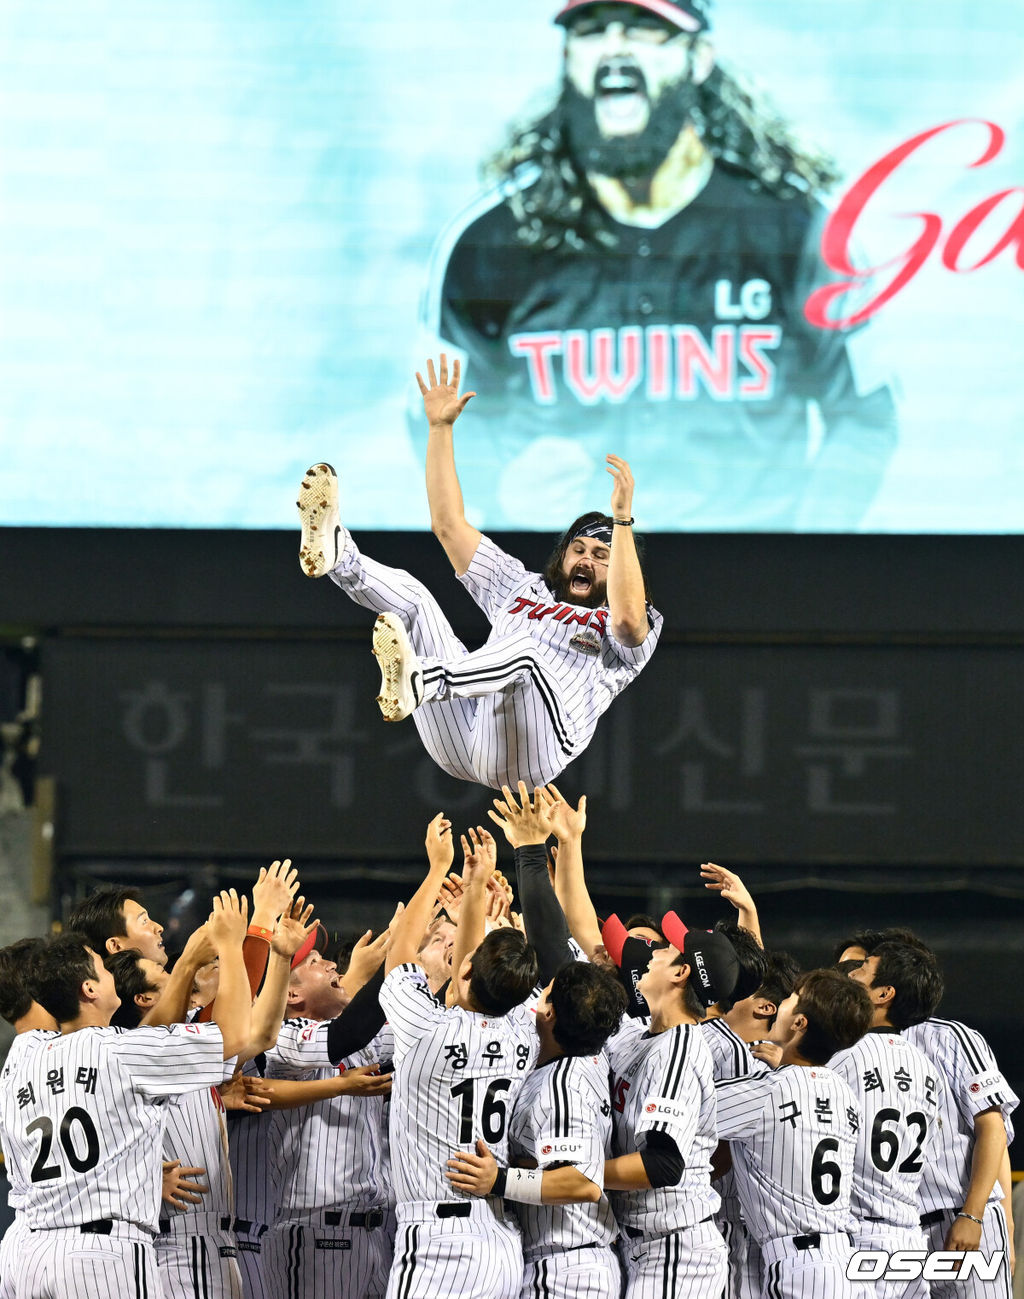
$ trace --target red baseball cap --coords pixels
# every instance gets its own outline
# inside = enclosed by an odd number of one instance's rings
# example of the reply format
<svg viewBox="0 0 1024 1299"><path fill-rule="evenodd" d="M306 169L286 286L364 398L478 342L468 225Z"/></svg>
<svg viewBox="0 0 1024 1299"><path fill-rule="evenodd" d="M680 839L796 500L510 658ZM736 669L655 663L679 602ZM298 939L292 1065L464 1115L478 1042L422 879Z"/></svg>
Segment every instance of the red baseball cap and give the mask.
<svg viewBox="0 0 1024 1299"><path fill-rule="evenodd" d="M325 928L318 922L304 941L291 960L291 967L293 971L299 965L311 954L314 949L320 953L324 952L328 943L328 934Z"/></svg>
<svg viewBox="0 0 1024 1299"><path fill-rule="evenodd" d="M709 7L711 0L623 0L628 4L656 15L684 31L694 33L706 30L710 27ZM565 26L576 13L599 4L617 3L621 0L568 0L556 15L554 21Z"/></svg>

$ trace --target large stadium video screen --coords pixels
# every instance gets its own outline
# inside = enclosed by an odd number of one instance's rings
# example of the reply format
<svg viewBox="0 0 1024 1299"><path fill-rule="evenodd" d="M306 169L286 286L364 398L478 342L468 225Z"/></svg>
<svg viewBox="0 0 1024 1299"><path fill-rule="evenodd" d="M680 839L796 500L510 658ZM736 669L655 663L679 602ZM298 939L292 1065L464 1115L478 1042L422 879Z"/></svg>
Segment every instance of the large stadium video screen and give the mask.
<svg viewBox="0 0 1024 1299"><path fill-rule="evenodd" d="M608 452L632 465L637 524L648 530L977 533L1024 531L1024 32L1018 0L847 1L647 0L638 5L522 0L513 5L346 0L6 0L0 13L3 56L0 180L0 525L292 528L296 487L307 464L326 459L341 473L344 518L354 529L426 527L423 408L413 372L442 351L459 360L474 397L456 427L456 458L469 518L484 529L556 529L583 510L609 506Z"/></svg>

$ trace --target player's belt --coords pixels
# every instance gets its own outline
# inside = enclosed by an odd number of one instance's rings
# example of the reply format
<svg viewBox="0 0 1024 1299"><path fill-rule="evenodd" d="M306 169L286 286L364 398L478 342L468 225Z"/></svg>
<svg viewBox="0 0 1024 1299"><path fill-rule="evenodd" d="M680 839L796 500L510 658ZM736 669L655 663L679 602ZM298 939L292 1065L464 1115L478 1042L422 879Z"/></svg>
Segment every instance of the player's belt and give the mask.
<svg viewBox="0 0 1024 1299"><path fill-rule="evenodd" d="M384 1212L378 1209L366 1212L359 1212L348 1214L341 1211L323 1211L323 1225L330 1227L348 1226L372 1230L381 1226L384 1221Z"/></svg>
<svg viewBox="0 0 1024 1299"><path fill-rule="evenodd" d="M670 1230L672 1231L660 1233L654 1233L650 1238L658 1238L665 1236L677 1234L677 1232L688 1231L709 1222L713 1221L713 1215L709 1215L696 1224L691 1224ZM626 1235L632 1239L639 1239L647 1237L649 1233L646 1233L641 1230L626 1226L623 1229Z"/></svg>
<svg viewBox="0 0 1024 1299"><path fill-rule="evenodd" d="M80 1224L79 1229L79 1233L86 1234L111 1235L113 1228L113 1221L108 1219L102 1219Z"/></svg>
<svg viewBox="0 0 1024 1299"><path fill-rule="evenodd" d="M216 1218L211 1215L204 1215L213 1219L200 1223L200 1214L192 1214L184 1214L174 1222L182 1223L185 1227L192 1226L196 1231L186 1234L197 1234L200 1225L207 1227L219 1227L223 1231L231 1231L234 1219L229 1215ZM170 1234L172 1230L172 1221L167 1218L161 1218L158 1223L160 1234Z"/></svg>
<svg viewBox="0 0 1024 1299"><path fill-rule="evenodd" d="M456 1218L469 1217L471 1213L471 1205L467 1202L463 1203L457 1202L439 1202L436 1206L435 1213L438 1218Z"/></svg>
<svg viewBox="0 0 1024 1299"><path fill-rule="evenodd" d="M921 1216L919 1225L923 1228L929 1227L943 1221L946 1216L956 1213L954 1209L945 1210L941 1209L937 1209Z"/></svg>
<svg viewBox="0 0 1024 1299"><path fill-rule="evenodd" d="M268 1230L268 1225L259 1221L234 1218L231 1229L237 1233L248 1234L253 1231L257 1236L262 1237Z"/></svg>

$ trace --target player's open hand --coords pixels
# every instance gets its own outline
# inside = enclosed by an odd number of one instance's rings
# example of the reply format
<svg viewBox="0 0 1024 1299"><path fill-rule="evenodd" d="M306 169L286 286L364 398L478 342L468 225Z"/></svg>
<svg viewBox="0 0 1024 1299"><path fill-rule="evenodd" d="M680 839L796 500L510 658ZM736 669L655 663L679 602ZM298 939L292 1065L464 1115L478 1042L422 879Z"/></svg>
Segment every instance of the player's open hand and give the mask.
<svg viewBox="0 0 1024 1299"><path fill-rule="evenodd" d="M454 846L450 822L442 812L436 815L428 825L425 842L426 852L431 871L443 866L446 871L451 867L454 857Z"/></svg>
<svg viewBox="0 0 1024 1299"><path fill-rule="evenodd" d="M455 1189L476 1196L485 1196L490 1193L496 1181L498 1170L497 1161L483 1140L477 1140L475 1154L462 1151L453 1152L453 1156L447 1163L446 1177Z"/></svg>
<svg viewBox="0 0 1024 1299"><path fill-rule="evenodd" d="M707 889L718 891L723 899L728 901L738 910L754 906L753 899L740 877L733 872L714 863L709 862L701 864L700 873Z"/></svg>
<svg viewBox="0 0 1024 1299"><path fill-rule="evenodd" d="M609 453L606 457L606 469L614 478L610 507L611 517L618 519L628 519L632 517L632 506L634 487L634 481L629 464L624 459Z"/></svg>
<svg viewBox="0 0 1024 1299"><path fill-rule="evenodd" d="M344 1094L365 1097L385 1096L391 1093L393 1075L389 1073L381 1073L378 1064L346 1069L339 1082L339 1087Z"/></svg>
<svg viewBox="0 0 1024 1299"><path fill-rule="evenodd" d="M185 1167L178 1161L163 1162L161 1199L178 1210L186 1210L192 1205L202 1203L202 1198L209 1190L209 1184L192 1180L206 1175L205 1167Z"/></svg>
<svg viewBox="0 0 1024 1299"><path fill-rule="evenodd" d="M390 939L390 929L385 929L375 938L372 930L368 930L356 940L351 953L348 966L342 978L343 985L350 996L367 982L375 973L384 959Z"/></svg>
<svg viewBox="0 0 1024 1299"><path fill-rule="evenodd" d="M459 836L464 857L462 876L464 888L482 885L487 886L492 879L496 865L497 855L496 845L492 835L481 826L469 828L468 833Z"/></svg>
<svg viewBox="0 0 1024 1299"><path fill-rule="evenodd" d="M535 788L532 799L525 782L518 781L518 800L507 785L502 785L502 799L493 800L495 810L488 811L488 815L503 831L510 845L514 848L530 844L544 844L551 831L551 806L540 787Z"/></svg>
<svg viewBox="0 0 1024 1299"><path fill-rule="evenodd" d="M299 887L297 872L292 866L290 858L282 861L274 861L269 868L263 867L252 890L252 923L268 929L273 929L279 917L290 910L293 899Z"/></svg>
<svg viewBox="0 0 1024 1299"><path fill-rule="evenodd" d="M261 1113L271 1104L272 1098L262 1078L245 1075L237 1071L228 1082L221 1085L218 1090L226 1110L248 1113Z"/></svg>
<svg viewBox="0 0 1024 1299"><path fill-rule="evenodd" d="M223 890L213 898L213 909L207 923L214 943L219 955L236 946L240 946L245 936L248 920L248 898L244 895L240 898L234 888L227 890Z"/></svg>
<svg viewBox="0 0 1024 1299"><path fill-rule="evenodd" d="M273 937L271 946L274 953L290 961L303 944L318 922L313 917L313 904L305 904L305 897L299 897L294 903L290 903L287 913L280 916Z"/></svg>
<svg viewBox="0 0 1024 1299"><path fill-rule="evenodd" d="M460 908L462 903L464 889L461 875L452 871L442 882L439 889L437 901L437 908L444 911L452 922L457 922Z"/></svg>
<svg viewBox="0 0 1024 1299"><path fill-rule="evenodd" d="M428 386L418 371L415 376L424 401L424 409L429 425L452 425L475 394L471 391L460 398L458 392L460 381L460 363L458 359L453 360L450 383L446 353L441 352L439 364L439 374L435 374L433 359L427 361Z"/></svg>
<svg viewBox="0 0 1024 1299"><path fill-rule="evenodd" d="M211 963L216 959L218 952L208 925L204 923L191 934L186 943L180 958L185 964L197 970Z"/></svg>
<svg viewBox="0 0 1024 1299"><path fill-rule="evenodd" d="M575 808L568 803L552 783L540 791L550 810L549 822L551 831L560 842L578 841L582 839L587 819L587 800L585 795L581 796Z"/></svg>

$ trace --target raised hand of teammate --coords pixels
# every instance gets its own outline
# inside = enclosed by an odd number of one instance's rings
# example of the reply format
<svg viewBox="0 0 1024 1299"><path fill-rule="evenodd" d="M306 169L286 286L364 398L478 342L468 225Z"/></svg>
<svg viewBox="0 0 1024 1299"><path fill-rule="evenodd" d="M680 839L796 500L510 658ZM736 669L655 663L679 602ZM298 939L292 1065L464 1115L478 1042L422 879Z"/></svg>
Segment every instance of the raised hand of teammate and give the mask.
<svg viewBox="0 0 1024 1299"><path fill-rule="evenodd" d="M581 796L575 808L567 802L554 784L550 784L539 791L550 809L549 823L551 832L562 843L581 840L585 829L587 820L586 795ZM558 849L552 849L553 857Z"/></svg>
<svg viewBox="0 0 1024 1299"><path fill-rule="evenodd" d="M518 781L518 800L507 785L502 786L502 798L493 800L495 810L489 810L488 815L503 831L510 845L515 848L528 844L543 844L551 833L551 806L540 787L535 788L532 800L525 782Z"/></svg>
<svg viewBox="0 0 1024 1299"><path fill-rule="evenodd" d="M493 878L497 859L497 849L493 836L481 826L469 828L467 834L460 835L460 840L464 858L462 876L464 888L482 878L483 882L489 885ZM496 890L504 896L503 890Z"/></svg>
<svg viewBox="0 0 1024 1299"><path fill-rule="evenodd" d="M375 938L371 929L365 932L355 943L342 981L346 992L351 997L364 986L375 973L386 956L391 935L390 925ZM390 923L393 924L399 917L402 911L398 911Z"/></svg>
<svg viewBox="0 0 1024 1299"><path fill-rule="evenodd" d="M287 910L278 920L271 944L272 950L277 954L290 960L301 947L318 922L313 917L313 904L306 904L303 896L290 903Z"/></svg>
<svg viewBox="0 0 1024 1299"><path fill-rule="evenodd" d="M424 401L424 409L429 424L452 425L476 393L471 391L459 398L458 391L460 380L460 360L454 359L452 366L450 383L446 353L441 352L439 364L439 374L435 374L433 359L427 361L429 388L418 371L415 376Z"/></svg>
<svg viewBox="0 0 1024 1299"><path fill-rule="evenodd" d="M483 1139L478 1139L476 1143L476 1153L461 1151L455 1151L447 1164L446 1176L453 1187L462 1192L478 1196L487 1196L494 1186L498 1172L498 1163Z"/></svg>
<svg viewBox="0 0 1024 1299"><path fill-rule="evenodd" d="M452 871L442 882L438 893L437 904L437 909L444 911L452 922L457 922L463 894L463 884L461 875Z"/></svg>
<svg viewBox="0 0 1024 1299"><path fill-rule="evenodd" d="M454 860L454 845L451 830L451 823L442 812L437 814L428 825L425 842L428 863L432 871L443 864L447 870Z"/></svg>
<svg viewBox="0 0 1024 1299"><path fill-rule="evenodd" d="M204 922L189 936L178 962L183 963L187 968L198 970L214 961L218 954L217 948L208 925Z"/></svg>
<svg viewBox="0 0 1024 1299"><path fill-rule="evenodd" d="M763 947L756 905L750 893L738 875L714 863L706 862L701 865L700 873L705 882L705 888L719 892L722 897L737 909L738 923L753 934L758 944Z"/></svg>
<svg viewBox="0 0 1024 1299"><path fill-rule="evenodd" d="M606 457L606 471L612 475L614 481L611 495L610 512L613 519L632 519L632 503L635 484L629 464L624 459L609 453Z"/></svg>
<svg viewBox="0 0 1024 1299"><path fill-rule="evenodd" d="M248 921L248 898L244 895L240 898L234 888L227 890L223 890L213 898L213 908L207 924L218 954L222 956L225 950L240 945L244 939Z"/></svg>
<svg viewBox="0 0 1024 1299"><path fill-rule="evenodd" d="M163 1162L161 1197L163 1201L179 1210L186 1210L192 1205L202 1203L202 1197L209 1192L209 1184L192 1180L206 1175L206 1169L200 1166L192 1167L182 1166L179 1160Z"/></svg>
<svg viewBox="0 0 1024 1299"><path fill-rule="evenodd" d="M290 859L272 862L271 866L261 868L257 880L252 889L252 924L272 931L280 916L289 911L294 897L299 887L297 871L292 865Z"/></svg>

